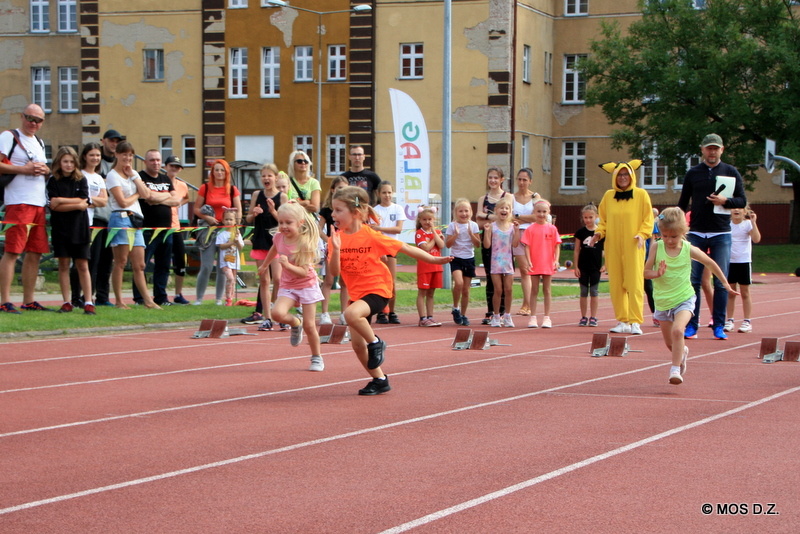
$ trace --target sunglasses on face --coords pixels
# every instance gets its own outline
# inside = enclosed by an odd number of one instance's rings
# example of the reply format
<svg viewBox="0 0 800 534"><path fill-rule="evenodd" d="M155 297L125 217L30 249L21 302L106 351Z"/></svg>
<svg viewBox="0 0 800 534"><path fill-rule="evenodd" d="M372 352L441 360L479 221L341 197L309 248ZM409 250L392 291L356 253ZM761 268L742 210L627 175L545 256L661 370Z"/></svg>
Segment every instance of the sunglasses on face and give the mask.
<svg viewBox="0 0 800 534"><path fill-rule="evenodd" d="M23 114L24 119L29 122L31 122L36 124L40 124L45 120L42 118L26 114Z"/></svg>
<svg viewBox="0 0 800 534"><path fill-rule="evenodd" d="M294 163L299 164L308 164L309 162L308 160L302 159L298 159L294 161L296 162Z"/></svg>

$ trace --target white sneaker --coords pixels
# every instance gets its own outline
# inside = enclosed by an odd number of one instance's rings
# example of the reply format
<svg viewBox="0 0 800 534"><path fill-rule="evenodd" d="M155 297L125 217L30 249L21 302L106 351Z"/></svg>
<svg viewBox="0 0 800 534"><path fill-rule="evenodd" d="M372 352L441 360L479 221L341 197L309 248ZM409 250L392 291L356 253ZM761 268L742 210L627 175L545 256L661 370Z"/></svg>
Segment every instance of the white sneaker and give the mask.
<svg viewBox="0 0 800 534"><path fill-rule="evenodd" d="M339 324L342 325L347 325L346 318L345 320L345 315L342 313L339 318Z"/></svg>
<svg viewBox="0 0 800 534"><path fill-rule="evenodd" d="M529 328L538 328L537 316L533 315L532 315L529 320L527 326Z"/></svg>
<svg viewBox="0 0 800 534"><path fill-rule="evenodd" d="M320 325L328 325L332 324L332 321L329 313L327 312L322 312L320 316Z"/></svg>
<svg viewBox="0 0 800 534"><path fill-rule="evenodd" d="M493 314L489 326L492 327L500 327L501 325L501 320L499 315L497 314Z"/></svg>
<svg viewBox="0 0 800 534"><path fill-rule="evenodd" d="M670 373L669 379L669 383L674 385L678 385L682 383L683 379L679 371L675 371Z"/></svg>
<svg viewBox="0 0 800 534"><path fill-rule="evenodd" d="M639 324L637 323L631 323L630 326L630 333L634 335L642 335L643 333Z"/></svg>
<svg viewBox="0 0 800 534"><path fill-rule="evenodd" d="M725 332L731 332L735 329L734 319L730 318L731 319L727 319L725 323L723 328Z"/></svg>
<svg viewBox="0 0 800 534"><path fill-rule="evenodd" d="M739 329L738 330L739 333L748 333L752 332L752 326L750 321L748 320L744 320L741 324Z"/></svg>
<svg viewBox="0 0 800 534"><path fill-rule="evenodd" d="M502 326L505 327L509 327L513 328L514 326L513 320L510 314L509 315L508 313L503 316L502 321Z"/></svg>
<svg viewBox="0 0 800 534"><path fill-rule="evenodd" d="M542 328L552 328L552 324L551 320L549 316L544 316L543 319L542 324Z"/></svg>
<svg viewBox="0 0 800 534"><path fill-rule="evenodd" d="M191 305L198 306L202 305L202 301L200 300L195 300Z"/></svg>
<svg viewBox="0 0 800 534"><path fill-rule="evenodd" d="M324 370L324 362L321 356L311 356L311 363L308 371L315 371L319 372Z"/></svg>
<svg viewBox="0 0 800 534"><path fill-rule="evenodd" d="M610 332L615 333L631 333L631 326L626 323L622 322L618 322L618 324L610 330Z"/></svg>
<svg viewBox="0 0 800 534"><path fill-rule="evenodd" d="M223 300L219 299L215 301L215 304L218 306L222 306L223 304Z"/></svg>

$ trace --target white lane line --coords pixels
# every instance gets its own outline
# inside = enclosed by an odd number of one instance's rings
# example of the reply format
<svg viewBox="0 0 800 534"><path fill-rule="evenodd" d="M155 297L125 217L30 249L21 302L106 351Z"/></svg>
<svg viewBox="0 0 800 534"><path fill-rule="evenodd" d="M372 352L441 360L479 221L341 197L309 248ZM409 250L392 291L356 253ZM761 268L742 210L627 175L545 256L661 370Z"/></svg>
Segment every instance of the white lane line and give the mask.
<svg viewBox="0 0 800 534"><path fill-rule="evenodd" d="M761 405L787 395L800 391L800 385L712 416L681 426L654 435L572 464L539 476L435 512L383 531L381 534L398 534L433 522L443 518L486 503L498 499L596 463L678 434Z"/></svg>

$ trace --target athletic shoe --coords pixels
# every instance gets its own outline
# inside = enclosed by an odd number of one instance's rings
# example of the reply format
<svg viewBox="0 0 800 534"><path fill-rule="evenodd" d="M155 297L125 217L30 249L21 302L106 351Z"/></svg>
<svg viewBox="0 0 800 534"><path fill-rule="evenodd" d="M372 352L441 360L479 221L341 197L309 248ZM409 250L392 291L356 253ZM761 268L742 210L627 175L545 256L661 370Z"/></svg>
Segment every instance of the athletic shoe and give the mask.
<svg viewBox="0 0 800 534"><path fill-rule="evenodd" d="M368 356L368 360L367 365L368 369L375 369L381 366L384 361L384 355L386 346L385 342L376 336L377 342L367 344Z"/></svg>
<svg viewBox="0 0 800 534"><path fill-rule="evenodd" d="M191 305L198 306L202 305L202 301L200 300L195 300Z"/></svg>
<svg viewBox="0 0 800 534"><path fill-rule="evenodd" d="M670 372L669 379L669 383L674 385L678 385L682 383L683 379L679 371L673 371L675 372Z"/></svg>
<svg viewBox="0 0 800 534"><path fill-rule="evenodd" d="M389 321L387 315L381 312L377 314L376 323L377 324L389 324Z"/></svg>
<svg viewBox="0 0 800 534"><path fill-rule="evenodd" d="M420 327L424 327L431 326L428 324L429 320L428 318L421 318L419 321L418 326Z"/></svg>
<svg viewBox="0 0 800 534"><path fill-rule="evenodd" d="M346 319L344 313L341 313L339 319L339 324L342 325L347 325Z"/></svg>
<svg viewBox="0 0 800 534"><path fill-rule="evenodd" d="M726 340L728 336L727 335L724 330L724 327L720 326L716 326L713 330L714 330L714 335L715 339L722 340Z"/></svg>
<svg viewBox="0 0 800 534"><path fill-rule="evenodd" d="M494 314L491 319L491 320L489 324L490 327L500 327L501 325L501 320L500 315L496 314Z"/></svg>
<svg viewBox="0 0 800 534"><path fill-rule="evenodd" d="M217 299L215 302L216 305L218 306L222 306L223 304L223 300L221 299Z"/></svg>
<svg viewBox="0 0 800 534"><path fill-rule="evenodd" d="M538 324L537 319L535 315L534 315L530 317L530 318L527 325L527 328L538 328Z"/></svg>
<svg viewBox="0 0 800 534"><path fill-rule="evenodd" d="M597 327L598 325L598 321L596 317L590 317L588 326L591 327Z"/></svg>
<svg viewBox="0 0 800 534"><path fill-rule="evenodd" d="M697 339L697 327L690 324L688 324L685 329L684 336L685 339Z"/></svg>
<svg viewBox="0 0 800 534"><path fill-rule="evenodd" d="M505 327L509 327L513 328L514 326L513 320L511 315L507 312L502 318L502 326Z"/></svg>
<svg viewBox="0 0 800 534"><path fill-rule="evenodd" d="M683 355L683 359L680 366L680 373L682 377L686 372L687 366L687 362L689 351L688 347L684 347Z"/></svg>
<svg viewBox="0 0 800 534"><path fill-rule="evenodd" d="M2 312L14 314L21 314L21 311L20 311L15 307L13 303L9 302L7 302L0 305L0 312Z"/></svg>
<svg viewBox="0 0 800 534"><path fill-rule="evenodd" d="M734 319L730 318L726 320L723 328L725 332L731 332L734 330L735 326Z"/></svg>
<svg viewBox="0 0 800 534"><path fill-rule="evenodd" d="M327 312L323 312L320 316L320 325L331 325L332 321L329 313Z"/></svg>
<svg viewBox="0 0 800 534"><path fill-rule="evenodd" d="M35 301L22 305L21 308L24 311L54 311L50 309L43 306L39 303Z"/></svg>
<svg viewBox="0 0 800 534"><path fill-rule="evenodd" d="M290 329L289 325L282 323L278 323L279 328L279 332L280 330L282 332Z"/></svg>
<svg viewBox="0 0 800 534"><path fill-rule="evenodd" d="M181 295L183 294L177 294L173 299L174 304L187 305L191 303Z"/></svg>
<svg viewBox="0 0 800 534"><path fill-rule="evenodd" d="M291 329L290 342L292 346L299 346L303 339L303 332L302 323L297 326L292 326Z"/></svg>
<svg viewBox="0 0 800 534"><path fill-rule="evenodd" d="M461 317L460 315L460 322L459 324L463 326L470 326L470 322L467 316L462 315Z"/></svg>
<svg viewBox="0 0 800 534"><path fill-rule="evenodd" d="M71 298L71 303L73 306L73 308L83 308L84 306L84 300L81 298L73 298L72 300Z"/></svg>
<svg viewBox="0 0 800 534"><path fill-rule="evenodd" d="M631 323L630 326L630 330L631 334L636 335L642 335L643 333L641 329L641 326L637 323Z"/></svg>
<svg viewBox="0 0 800 534"><path fill-rule="evenodd" d="M752 332L752 326L750 320L744 320L741 324L739 329L738 330L739 333L748 333Z"/></svg>
<svg viewBox="0 0 800 534"><path fill-rule="evenodd" d="M419 326L426 327L438 327L442 326L442 324L438 322L437 322L431 317L427 317L422 319L421 319L419 323Z"/></svg>
<svg viewBox="0 0 800 534"><path fill-rule="evenodd" d="M461 315L460 310L454 307L451 311L452 316L454 321L457 325L461 324L461 319L460 321Z"/></svg>
<svg viewBox="0 0 800 534"><path fill-rule="evenodd" d="M395 312L390 312L388 315L388 320L389 324L401 324L400 320L399 319Z"/></svg>
<svg viewBox="0 0 800 534"><path fill-rule="evenodd" d="M96 315L95 306L91 304L84 304L84 314L89 315Z"/></svg>
<svg viewBox="0 0 800 534"><path fill-rule="evenodd" d="M154 303L162 307L171 306L173 305L173 303L167 300L160 302L156 302ZM138 305L143 304L141 303L137 303Z"/></svg>
<svg viewBox="0 0 800 534"><path fill-rule="evenodd" d="M113 307L115 306L114 303L113 303L109 301L97 302L96 300L95 305L96 306Z"/></svg>
<svg viewBox="0 0 800 534"><path fill-rule="evenodd" d="M631 333L631 328L629 324L620 321L616 326L610 329L611 334L612 333Z"/></svg>
<svg viewBox="0 0 800 534"><path fill-rule="evenodd" d="M324 363L322 357L317 355L311 357L311 363L308 371L315 371L319 372L324 370Z"/></svg>
<svg viewBox="0 0 800 534"><path fill-rule="evenodd" d="M57 312L60 313L68 313L73 311L74 307L71 303L67 302L65 302Z"/></svg>
<svg viewBox="0 0 800 534"><path fill-rule="evenodd" d="M551 320L549 316L544 316L543 319L542 324L542 328L552 328L552 324Z"/></svg>
<svg viewBox="0 0 800 534"><path fill-rule="evenodd" d="M273 322L268 318L264 319L263 320L258 328L258 331L271 331L273 328Z"/></svg>
<svg viewBox="0 0 800 534"><path fill-rule="evenodd" d="M494 314L488 313L487 313L480 323L483 325L490 325L493 315Z"/></svg>
<svg viewBox="0 0 800 534"><path fill-rule="evenodd" d="M241 323L251 325L255 324L259 324L263 322L264 318L262 314L258 312L254 312L249 316L240 320Z"/></svg>
<svg viewBox="0 0 800 534"><path fill-rule="evenodd" d="M388 376L384 376L384 379L374 378L367 384L367 386L359 390L357 394L364 396L369 396L382 394L387 392L391 390L388 379Z"/></svg>
<svg viewBox="0 0 800 534"><path fill-rule="evenodd" d="M657 328L660 328L661 324L659 320L655 319L653 319L653 326Z"/></svg>
<svg viewBox="0 0 800 534"><path fill-rule="evenodd" d="M589 326L588 325L589 320L588 318L584 316L579 321L578 326L583 327Z"/></svg>

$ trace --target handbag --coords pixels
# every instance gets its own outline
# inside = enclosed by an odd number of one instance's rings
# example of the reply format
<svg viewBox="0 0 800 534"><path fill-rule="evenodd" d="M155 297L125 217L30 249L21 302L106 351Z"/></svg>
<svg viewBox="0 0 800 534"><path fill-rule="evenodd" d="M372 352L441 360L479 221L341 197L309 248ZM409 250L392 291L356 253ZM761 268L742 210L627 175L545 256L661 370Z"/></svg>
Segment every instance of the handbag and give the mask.
<svg viewBox="0 0 800 534"><path fill-rule="evenodd" d="M138 229L144 228L144 217L134 212L129 212L128 214L130 221L132 227Z"/></svg>

